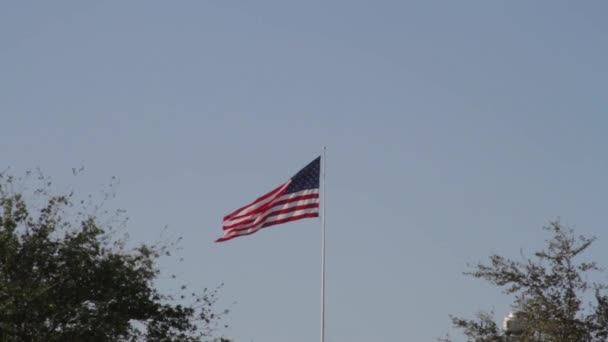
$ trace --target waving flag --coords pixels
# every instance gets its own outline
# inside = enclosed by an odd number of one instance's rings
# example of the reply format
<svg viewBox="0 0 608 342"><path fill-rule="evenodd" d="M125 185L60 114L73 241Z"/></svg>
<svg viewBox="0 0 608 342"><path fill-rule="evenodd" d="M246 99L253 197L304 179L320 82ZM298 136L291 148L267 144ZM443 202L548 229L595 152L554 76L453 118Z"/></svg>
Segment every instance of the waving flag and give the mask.
<svg viewBox="0 0 608 342"><path fill-rule="evenodd" d="M301 170L288 181L249 204L224 217L223 225L224 235L215 242L226 241L238 237L252 234L266 227L306 218L319 216L319 191L320 157L318 157Z"/></svg>

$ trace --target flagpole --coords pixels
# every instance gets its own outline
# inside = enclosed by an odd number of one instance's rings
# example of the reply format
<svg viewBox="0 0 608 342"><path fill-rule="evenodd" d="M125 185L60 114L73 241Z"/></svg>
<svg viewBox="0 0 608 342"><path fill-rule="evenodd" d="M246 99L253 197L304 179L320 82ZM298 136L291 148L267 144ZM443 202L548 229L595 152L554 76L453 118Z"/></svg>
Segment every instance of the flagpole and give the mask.
<svg viewBox="0 0 608 342"><path fill-rule="evenodd" d="M326 199L325 194L326 172L326 146L323 146L322 151L322 219L322 228L321 251L321 319L321 324L320 341L325 342L325 257L326 247L325 243L326 233Z"/></svg>

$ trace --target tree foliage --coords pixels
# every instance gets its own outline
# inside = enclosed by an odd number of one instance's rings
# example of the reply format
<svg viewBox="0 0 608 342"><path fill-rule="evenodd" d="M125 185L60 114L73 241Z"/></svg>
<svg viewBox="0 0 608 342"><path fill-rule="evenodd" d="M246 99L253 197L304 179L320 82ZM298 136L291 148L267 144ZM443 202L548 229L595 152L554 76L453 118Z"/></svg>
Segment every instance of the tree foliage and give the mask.
<svg viewBox="0 0 608 342"><path fill-rule="evenodd" d="M50 195L44 177L37 177L44 185L27 196L21 191L14 191L17 183L13 177L0 174L0 341L223 341L212 336L222 314L214 313L213 306L217 299L215 290L189 294L186 299L184 286L177 298L160 293L153 285L159 273L155 264L165 247L142 245L132 249L126 247L123 239L112 238L94 214L74 211L74 194Z"/></svg>
<svg viewBox="0 0 608 342"><path fill-rule="evenodd" d="M580 261L582 255L596 239L575 235L572 229L563 225L557 220L544 228L551 233L551 238L547 240L545 249L534 253L533 258L526 258L522 261L516 261L497 255L492 255L488 264L478 264L465 274L484 280L502 289L506 294L514 296L513 308L524 323L525 329L521 337L522 341L569 342L604 342L608 340L608 305L607 284L590 282L592 272L602 272L595 262ZM452 316L452 322L455 327L461 329L470 342L485 342L504 341L504 333L493 320L491 313L482 313L475 319L464 319ZM451 341L448 337L442 341Z"/></svg>

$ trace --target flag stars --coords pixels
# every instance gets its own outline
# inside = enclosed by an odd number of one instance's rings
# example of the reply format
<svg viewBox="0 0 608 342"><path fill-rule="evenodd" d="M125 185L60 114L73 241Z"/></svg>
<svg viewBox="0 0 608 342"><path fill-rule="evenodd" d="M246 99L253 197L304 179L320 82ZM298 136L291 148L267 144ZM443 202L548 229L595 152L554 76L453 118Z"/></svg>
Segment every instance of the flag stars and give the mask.
<svg viewBox="0 0 608 342"><path fill-rule="evenodd" d="M288 181L272 191L260 197L251 203L224 217L223 227L224 235L215 242L226 241L241 236L250 235L263 228L305 218L319 217L319 193L320 157L318 157L301 170Z"/></svg>
<svg viewBox="0 0 608 342"><path fill-rule="evenodd" d="M286 193L291 193L309 189L319 189L320 163L320 157L318 157L301 170L296 175L292 177L291 181L287 189L286 188Z"/></svg>

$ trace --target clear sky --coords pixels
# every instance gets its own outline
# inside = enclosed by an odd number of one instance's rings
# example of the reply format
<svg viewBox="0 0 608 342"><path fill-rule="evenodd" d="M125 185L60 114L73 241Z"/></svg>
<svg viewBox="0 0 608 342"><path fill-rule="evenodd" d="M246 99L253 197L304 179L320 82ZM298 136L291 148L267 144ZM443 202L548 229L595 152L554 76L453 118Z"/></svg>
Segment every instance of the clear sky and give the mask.
<svg viewBox="0 0 608 342"><path fill-rule="evenodd" d="M328 147L327 213L328 242L327 309L327 341L432 341L450 331L449 314L472 316L477 309L495 309L498 321L508 312L510 299L488 285L462 275L467 263L480 261L493 252L515 257L540 246L545 236L540 227L558 216L581 233L599 237L589 256L608 261L607 203L608 145L608 4L604 1L204 1L5 1L0 4L0 167L17 174L38 166L57 182L59 189L74 187L82 193L101 191L114 175L120 180L113 206L125 208L132 219L127 230L133 242L153 242L165 237L183 237L179 257L162 260L164 275L174 273L193 290L224 283L221 304L231 308L226 335L245 342L304 342L319 340L320 223L317 219L301 220L219 245L211 242L221 234L221 217L283 182ZM74 184L70 168L84 166L85 174ZM158 285L169 291L173 283L163 278Z"/></svg>

